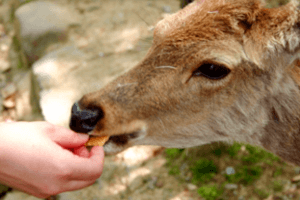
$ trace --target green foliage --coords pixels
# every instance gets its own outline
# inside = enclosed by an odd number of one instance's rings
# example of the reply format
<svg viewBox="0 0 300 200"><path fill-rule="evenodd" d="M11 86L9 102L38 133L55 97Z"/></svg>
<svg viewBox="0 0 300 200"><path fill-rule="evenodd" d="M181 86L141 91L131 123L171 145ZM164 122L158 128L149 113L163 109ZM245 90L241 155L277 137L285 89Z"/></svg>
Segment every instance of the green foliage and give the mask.
<svg viewBox="0 0 300 200"><path fill-rule="evenodd" d="M207 200L214 200L222 194L223 192L222 190L218 189L216 185L212 185L214 186L203 186L199 188L197 192L204 198Z"/></svg>
<svg viewBox="0 0 300 200"><path fill-rule="evenodd" d="M180 175L180 171L179 167L175 162L174 164L174 160L179 158L182 154L182 152L185 150L183 149L169 148L171 149L166 149L165 151L167 160L167 164L169 167L169 174L172 175Z"/></svg>
<svg viewBox="0 0 300 200"><path fill-rule="evenodd" d="M252 184L262 176L263 172L266 167L273 172L273 177L276 177L282 174L282 168L280 167L275 168L279 163L273 163L280 160L279 158L261 148L249 145L237 143L235 143L231 146L223 145L225 146L220 145L204 155L192 150L187 155L183 149L166 149L165 154L166 154L167 164L169 168L169 173L181 177L183 181L186 174L192 174L192 177L189 175L193 184L200 186L204 183L208 185L212 183L211 179L215 176L219 180L225 177L227 179L223 183L229 182L230 183L242 184L246 186ZM198 193L204 198L208 200L216 199L222 195L223 191L214 186L203 186L198 189ZM212 159L220 159L227 164L224 166L234 166L236 173L229 175L219 174L219 167L214 163ZM254 189L253 192L263 200L269 196L269 191L258 189ZM271 186L272 191L282 191L283 185L279 182L274 182ZM184 170L180 170L183 163L189 167ZM241 146L245 146L245 150L241 151Z"/></svg>
<svg viewBox="0 0 300 200"><path fill-rule="evenodd" d="M213 161L203 158L196 161L196 163L191 168L192 173L193 171L193 182L197 183L200 182L205 182L210 180L217 172L217 167L213 162Z"/></svg>
<svg viewBox="0 0 300 200"><path fill-rule="evenodd" d="M221 157L222 153L222 149L220 148L216 149L212 152L218 157Z"/></svg>
<svg viewBox="0 0 300 200"><path fill-rule="evenodd" d="M227 152L231 157L235 157L239 151L242 145L238 143L234 143L234 144L230 146L227 150Z"/></svg>
<svg viewBox="0 0 300 200"><path fill-rule="evenodd" d="M241 183L247 185L254 182L256 180L260 177L263 171L261 167L259 166L245 166L247 165L243 166L239 169L238 170L235 174L230 175L226 175L227 180L232 183Z"/></svg>
<svg viewBox="0 0 300 200"><path fill-rule="evenodd" d="M181 154L184 150L185 149L181 149L171 148L170 149L166 149L165 152L166 154L168 159L174 159L180 156Z"/></svg>
<svg viewBox="0 0 300 200"><path fill-rule="evenodd" d="M268 152L258 147L255 147L250 145L246 145L246 150L250 153L247 155L242 157L242 161L246 163L247 164L253 164L257 163L261 161L272 160L270 161L275 161L279 160L279 158ZM269 164L271 164L270 162Z"/></svg>

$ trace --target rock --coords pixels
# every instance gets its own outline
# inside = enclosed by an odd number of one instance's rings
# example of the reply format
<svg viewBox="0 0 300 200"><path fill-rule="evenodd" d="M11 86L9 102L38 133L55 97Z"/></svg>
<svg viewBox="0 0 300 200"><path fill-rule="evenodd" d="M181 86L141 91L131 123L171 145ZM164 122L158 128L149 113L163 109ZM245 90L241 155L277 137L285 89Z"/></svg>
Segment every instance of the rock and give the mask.
<svg viewBox="0 0 300 200"><path fill-rule="evenodd" d="M227 189L232 190L239 188L238 187L238 185L236 184L226 184L224 187Z"/></svg>
<svg viewBox="0 0 300 200"><path fill-rule="evenodd" d="M7 80L5 75L4 74L0 74L0 88L3 88L6 84L6 80Z"/></svg>
<svg viewBox="0 0 300 200"><path fill-rule="evenodd" d="M16 19L16 30L20 30L17 32L17 36L20 41L22 47L28 57L31 64L44 54L46 49L52 44L62 42L66 40L68 27L71 25L78 24L79 18L74 11L69 10L69 8L54 4L50 2L44 1L35 1L23 5L17 9L15 13Z"/></svg>
<svg viewBox="0 0 300 200"><path fill-rule="evenodd" d="M33 111L38 111L39 107L38 102L34 100L35 98L32 99L33 95L32 80L32 72L28 71L26 72L21 72L15 75L13 80L15 83L18 91L16 99L16 112L17 120L32 120L31 115Z"/></svg>
<svg viewBox="0 0 300 200"><path fill-rule="evenodd" d="M1 58L0 63L0 71L3 72L4 72L10 69L10 63L6 60L2 60Z"/></svg>
<svg viewBox="0 0 300 200"><path fill-rule="evenodd" d="M164 182L162 180L158 180L155 185L157 188L162 188L164 186Z"/></svg>
<svg viewBox="0 0 300 200"><path fill-rule="evenodd" d="M187 186L188 190L193 191L191 190L196 190L197 188L197 186L193 184L188 184Z"/></svg>
<svg viewBox="0 0 300 200"><path fill-rule="evenodd" d="M171 7L169 6L163 6L162 9L165 13L171 13Z"/></svg>
<svg viewBox="0 0 300 200"><path fill-rule="evenodd" d="M74 46L67 46L49 53L33 64L34 82L38 84L38 86L33 86L39 89L37 96L39 96L42 113L46 121L50 122L57 125L68 126L71 107L74 102L83 94L77 91L79 87L76 87L76 78L71 72L80 65L81 66L83 53ZM84 83L79 83L82 85Z"/></svg>
<svg viewBox="0 0 300 200"><path fill-rule="evenodd" d="M41 90L49 89L52 87L58 86L65 82L65 78L67 77L69 72L79 65L83 59L84 53L82 52L74 46L66 46L49 53L34 63L32 67L34 75L35 75L40 86Z"/></svg>
<svg viewBox="0 0 300 200"><path fill-rule="evenodd" d="M129 188L132 192L133 191L137 189L143 185L143 178L141 177L137 177L137 178L133 180L131 184L130 183Z"/></svg>
<svg viewBox="0 0 300 200"><path fill-rule="evenodd" d="M239 195L238 200L245 200L245 197L244 196L240 196Z"/></svg>
<svg viewBox="0 0 300 200"><path fill-rule="evenodd" d="M16 93L17 89L14 83L8 83L1 91L2 97L5 99L12 95Z"/></svg>
<svg viewBox="0 0 300 200"><path fill-rule="evenodd" d="M15 101L16 95L14 95L16 94L12 95L6 98L3 102L3 106L6 108L14 108L16 104Z"/></svg>
<svg viewBox="0 0 300 200"><path fill-rule="evenodd" d="M295 167L294 171L295 171L296 174L300 174L300 167Z"/></svg>
<svg viewBox="0 0 300 200"><path fill-rule="evenodd" d="M298 176L294 176L292 179L293 182L297 182L300 181L300 175L296 175Z"/></svg>
<svg viewBox="0 0 300 200"><path fill-rule="evenodd" d="M230 175L235 174L235 169L232 167L227 167L225 171L227 175Z"/></svg>
<svg viewBox="0 0 300 200"><path fill-rule="evenodd" d="M22 200L20 199L25 200L40 200L42 199L38 198L35 197L24 193L16 190L12 190L14 191L7 193L3 200L15 200L19 199Z"/></svg>

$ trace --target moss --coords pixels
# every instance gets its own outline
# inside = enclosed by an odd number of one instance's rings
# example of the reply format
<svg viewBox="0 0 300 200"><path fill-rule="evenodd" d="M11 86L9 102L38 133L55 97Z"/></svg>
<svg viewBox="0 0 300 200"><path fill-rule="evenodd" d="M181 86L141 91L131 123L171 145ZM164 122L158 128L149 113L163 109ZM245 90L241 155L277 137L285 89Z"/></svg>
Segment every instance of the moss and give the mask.
<svg viewBox="0 0 300 200"><path fill-rule="evenodd" d="M242 145L238 143L234 143L234 144L230 146L227 150L227 152L231 157L235 157L240 150Z"/></svg>
<svg viewBox="0 0 300 200"><path fill-rule="evenodd" d="M167 162L167 166L169 167L169 174L172 175L180 175L180 171L179 167L174 161L181 157L184 150L185 149L181 149L171 148L165 150Z"/></svg>
<svg viewBox="0 0 300 200"><path fill-rule="evenodd" d="M272 154L266 151L261 148L252 146L247 144L246 146L246 150L250 153L247 155L242 157L242 161L246 163L244 164L254 164L259 162L262 161L266 162L267 160L269 161L268 164L272 164L273 161L277 161L280 159Z"/></svg>
<svg viewBox="0 0 300 200"><path fill-rule="evenodd" d="M181 154L184 150L185 149L181 149L171 148L170 149L166 149L165 152L167 156L167 159L174 159L180 156Z"/></svg>
<svg viewBox="0 0 300 200"><path fill-rule="evenodd" d="M194 183L205 182L209 181L217 172L217 167L213 162L213 161L204 158L195 162L195 163L191 168L192 174L193 172L193 176L192 180Z"/></svg>
<svg viewBox="0 0 300 200"><path fill-rule="evenodd" d="M259 166L242 166L241 168L237 170L237 173L230 175L226 175L226 180L227 178L228 182L235 183L241 183L245 185L248 185L252 183L260 177L263 171L261 167Z"/></svg>
<svg viewBox="0 0 300 200"><path fill-rule="evenodd" d="M214 155L218 156L216 157L221 157L222 156L222 152L223 152L221 148L218 148L213 151Z"/></svg>
<svg viewBox="0 0 300 200"><path fill-rule="evenodd" d="M214 200L222 194L224 192L220 189L217 189L219 188L215 185L211 186L203 186L199 188L197 192L198 192L199 196L200 195L207 200Z"/></svg>

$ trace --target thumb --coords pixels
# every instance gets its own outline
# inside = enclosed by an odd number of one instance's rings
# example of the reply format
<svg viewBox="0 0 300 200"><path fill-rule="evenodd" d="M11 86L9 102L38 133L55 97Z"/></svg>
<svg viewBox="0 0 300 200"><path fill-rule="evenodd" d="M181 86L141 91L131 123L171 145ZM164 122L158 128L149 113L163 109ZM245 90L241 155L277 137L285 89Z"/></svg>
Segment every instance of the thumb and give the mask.
<svg viewBox="0 0 300 200"><path fill-rule="evenodd" d="M66 128L58 126L52 125L52 126L49 130L49 128L45 131L49 138L56 143L64 148L74 148L82 146L88 141L89 137L87 134L79 134L72 131Z"/></svg>

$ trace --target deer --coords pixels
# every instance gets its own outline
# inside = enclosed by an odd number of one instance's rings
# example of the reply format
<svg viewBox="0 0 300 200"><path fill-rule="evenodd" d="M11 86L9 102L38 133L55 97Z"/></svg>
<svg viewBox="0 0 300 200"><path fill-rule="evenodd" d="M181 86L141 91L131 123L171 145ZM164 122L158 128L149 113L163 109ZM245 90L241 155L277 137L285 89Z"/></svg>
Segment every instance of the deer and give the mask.
<svg viewBox="0 0 300 200"><path fill-rule="evenodd" d="M187 148L217 142L240 142L262 147L293 164L300 165L300 22L299 2L293 0L283 6L275 8L266 8L263 2L256 0L200 0L195 1L176 13L169 16L158 22L153 32L153 43L145 56L140 63L111 82L98 91L86 94L71 107L70 127L73 131L90 134L91 136L109 136L109 140L104 145L105 154L115 154L135 145L157 145L169 148Z"/></svg>

